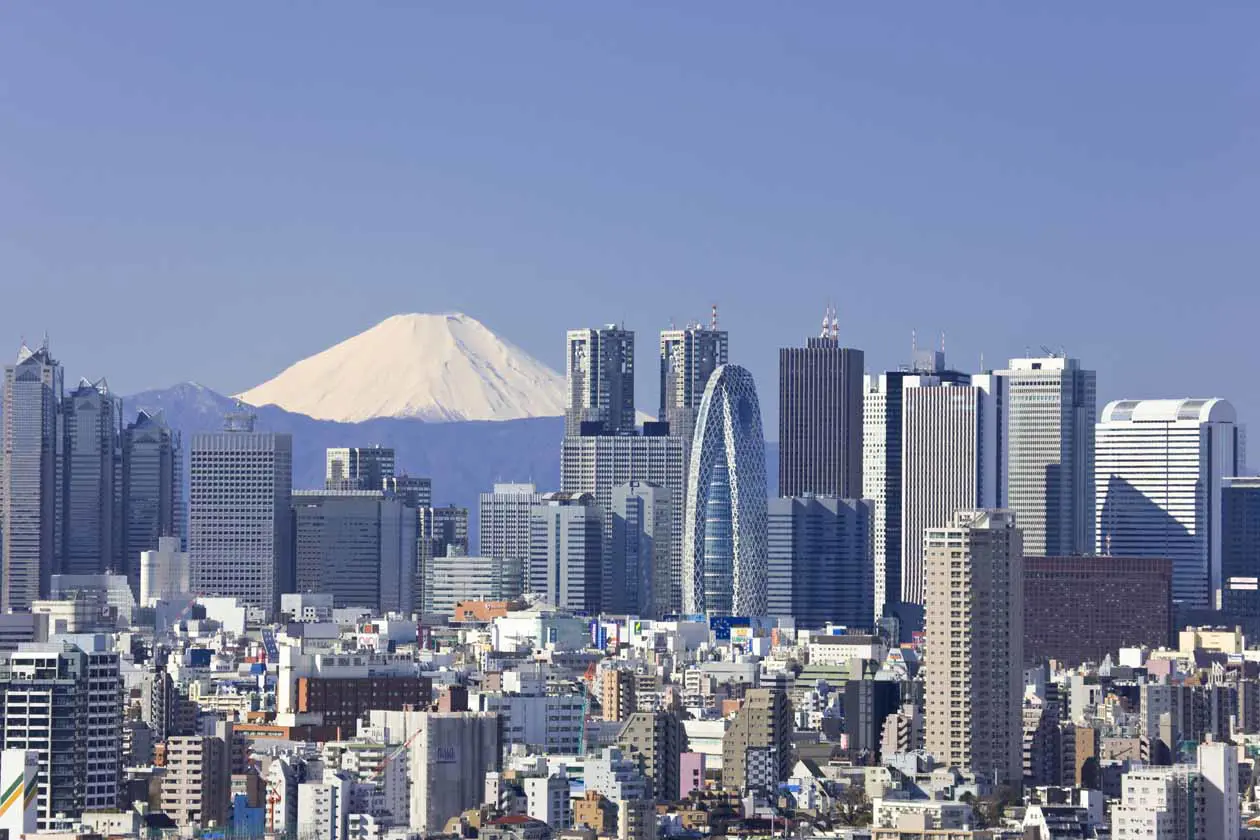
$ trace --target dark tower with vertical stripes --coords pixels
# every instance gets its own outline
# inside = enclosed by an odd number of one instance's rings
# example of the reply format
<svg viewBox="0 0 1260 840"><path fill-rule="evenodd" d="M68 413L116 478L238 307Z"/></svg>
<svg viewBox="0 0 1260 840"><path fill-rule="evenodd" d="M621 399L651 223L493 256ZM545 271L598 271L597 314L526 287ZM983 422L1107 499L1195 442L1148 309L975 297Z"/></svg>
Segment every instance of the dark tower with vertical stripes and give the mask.
<svg viewBox="0 0 1260 840"><path fill-rule="evenodd" d="M779 438L779 496L800 496L808 493L852 499L862 497L863 380L864 355L861 350L842 347L837 336L836 322L830 312L824 320L823 336L809 339L805 348L784 348L780 350Z"/></svg>

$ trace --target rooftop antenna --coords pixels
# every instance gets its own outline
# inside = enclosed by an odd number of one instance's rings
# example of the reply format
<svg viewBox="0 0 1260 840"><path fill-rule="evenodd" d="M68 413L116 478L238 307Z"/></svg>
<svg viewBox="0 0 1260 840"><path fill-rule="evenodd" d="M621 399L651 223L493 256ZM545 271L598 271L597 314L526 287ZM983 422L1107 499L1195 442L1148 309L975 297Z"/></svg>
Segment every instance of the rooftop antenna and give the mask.
<svg viewBox="0 0 1260 840"><path fill-rule="evenodd" d="M45 330L43 337L41 348L45 351L48 351L50 342L49 334Z"/></svg>
<svg viewBox="0 0 1260 840"><path fill-rule="evenodd" d="M827 338L830 330L830 303L825 307L820 336L822 338Z"/></svg>
<svg viewBox="0 0 1260 840"><path fill-rule="evenodd" d="M713 302L711 310L711 322L710 329L714 331L718 331L718 305Z"/></svg>
<svg viewBox="0 0 1260 840"><path fill-rule="evenodd" d="M838 341L839 335L839 326L837 313L835 307L831 306L831 332L830 337L834 340Z"/></svg>
<svg viewBox="0 0 1260 840"><path fill-rule="evenodd" d="M917 354L917 331L912 328L912 356Z"/></svg>
<svg viewBox="0 0 1260 840"><path fill-rule="evenodd" d="M941 353L944 354L945 350L945 333L943 330L940 335L940 343Z"/></svg>
<svg viewBox="0 0 1260 840"><path fill-rule="evenodd" d="M983 350L980 353L980 363L979 368L981 373L985 372L984 354Z"/></svg>

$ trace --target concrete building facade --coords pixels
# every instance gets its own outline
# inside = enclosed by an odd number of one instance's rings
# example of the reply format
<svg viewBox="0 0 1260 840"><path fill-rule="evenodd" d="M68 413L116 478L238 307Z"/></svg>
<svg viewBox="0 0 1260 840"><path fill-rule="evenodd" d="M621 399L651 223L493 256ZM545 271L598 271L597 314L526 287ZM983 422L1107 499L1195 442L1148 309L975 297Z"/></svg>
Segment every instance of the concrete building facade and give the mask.
<svg viewBox="0 0 1260 840"><path fill-rule="evenodd" d="M925 682L925 746L946 766L971 770L979 776L1018 788L1022 782L1023 614L1023 558L1020 534L1013 513L999 510L958 511L946 526L928 529L925 540L927 578Z"/></svg>

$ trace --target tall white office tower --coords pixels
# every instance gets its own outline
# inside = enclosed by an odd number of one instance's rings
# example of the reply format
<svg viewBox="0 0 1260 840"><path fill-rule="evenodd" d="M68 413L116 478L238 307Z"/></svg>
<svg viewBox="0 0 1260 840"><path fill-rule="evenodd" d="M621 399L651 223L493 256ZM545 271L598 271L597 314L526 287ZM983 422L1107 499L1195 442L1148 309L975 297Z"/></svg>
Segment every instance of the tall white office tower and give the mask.
<svg viewBox="0 0 1260 840"><path fill-rule="evenodd" d="M604 604L603 612L631 614L654 619L663 613L656 605L656 593L668 594L672 581L671 557L673 506L669 490L659 484L637 480L615 486L612 495L612 584L605 590L611 593L610 600Z"/></svg>
<svg viewBox="0 0 1260 840"><path fill-rule="evenodd" d="M256 616L269 617L277 610L279 595L292 586L293 552L290 514L292 490L292 438L287 434L255 432L253 414L238 412L227 415L223 431L193 435L190 460L189 549L193 589L195 594L236 598Z"/></svg>
<svg viewBox="0 0 1260 840"><path fill-rule="evenodd" d="M69 574L98 574L108 570L123 571L122 463L121 440L121 401L112 396L104 378L94 383L82 378L77 387L63 398L62 417L64 434L62 464L63 477L62 544L59 572Z"/></svg>
<svg viewBox="0 0 1260 840"><path fill-rule="evenodd" d="M903 379L902 504L901 600L907 604L925 604L925 577L923 532L951 521L955 511L998 506L1003 503L1005 474L1001 438L1003 404L1002 379L991 375L972 375L969 384L952 383L936 375L917 375Z"/></svg>
<svg viewBox="0 0 1260 840"><path fill-rule="evenodd" d="M707 385L699 412L691 453L686 497L682 584L684 612L720 615L759 616L767 612L767 492L763 426L753 375L742 367L728 364L717 368Z"/></svg>
<svg viewBox="0 0 1260 840"><path fill-rule="evenodd" d="M122 713L119 656L117 652L86 651L70 643L28 643L11 652L0 653L0 720L5 748L38 751L37 819L40 830L51 830L55 820L76 819L85 812L117 809L122 771Z"/></svg>
<svg viewBox="0 0 1260 840"><path fill-rule="evenodd" d="M63 368L53 359L46 340L37 350L23 344L14 364L5 367L3 418L3 486L0 490L3 572L0 577L0 607L4 612L29 610L32 602L46 594L58 559L60 500L60 413L63 391Z"/></svg>
<svg viewBox="0 0 1260 840"><path fill-rule="evenodd" d="M377 446L368 447L352 447L330 448L326 449L326 467L325 490L366 490L375 491L385 489L389 479L393 479L395 471L395 449L388 447Z"/></svg>
<svg viewBox="0 0 1260 840"><path fill-rule="evenodd" d="M136 585L139 580L141 553L159 549L159 540L164 537L175 537L177 551L186 538L186 513L183 496L183 454L181 434L168 426L162 411L151 413L140 411L135 421L126 426L122 436L122 466L124 537L124 562L129 579Z"/></svg>
<svg viewBox="0 0 1260 840"><path fill-rule="evenodd" d="M902 589L902 478L903 456L903 392L905 379L930 374L943 383L969 384L970 376L964 373L946 370L944 352L914 349L912 362L895 371L866 376L863 410L862 498L874 501L872 536L874 556L874 619L883 617L887 607L899 602Z"/></svg>
<svg viewBox="0 0 1260 840"><path fill-rule="evenodd" d="M634 332L610 324L604 328L568 330L566 362L568 387L565 434L570 437L585 434L632 434L637 423L634 402Z"/></svg>
<svg viewBox="0 0 1260 840"><path fill-rule="evenodd" d="M1222 539L1221 516L1223 478L1238 475L1245 463L1242 434L1233 406L1225 399L1183 399L1179 400L1120 400L1107 404L1096 427L1095 474L1097 554L1124 557L1166 557L1173 561L1173 599L1190 607L1219 608L1222 586Z"/></svg>
<svg viewBox="0 0 1260 840"><path fill-rule="evenodd" d="M665 330L660 334L660 397L658 419L669 423L670 434L690 441L694 432L697 413L709 378L718 367L728 362L728 332L717 329L715 320L708 328L692 322L684 328Z"/></svg>
<svg viewBox="0 0 1260 840"><path fill-rule="evenodd" d="M1007 510L962 510L951 517L945 525L927 529L925 536L927 573L926 636L925 746L943 765L972 771L978 779L1018 787L1022 783L1023 617L1023 550L1015 516Z"/></svg>
<svg viewBox="0 0 1260 840"><path fill-rule="evenodd" d="M501 483L494 485L492 491L479 495L479 554L491 558L516 561L522 568L528 565L530 546L532 509L543 499L533 483ZM522 580L517 592L524 591Z"/></svg>
<svg viewBox="0 0 1260 840"><path fill-rule="evenodd" d="M594 613L600 612L602 584L601 573L603 553L602 526L604 516L589 493L547 493L533 510L530 560L527 575L530 591L541 596L546 603L562 609Z"/></svg>
<svg viewBox="0 0 1260 840"><path fill-rule="evenodd" d="M656 606L662 613L677 612L681 607L682 538L687 475L686 467L689 442L672 435L633 434L618 436L589 436L567 437L562 441L561 476L561 491L568 493L591 493L604 517L602 532L604 539L603 569L604 591L601 597L611 599L613 553L612 542L613 491L616 486L633 481L644 481L660 485L668 491L671 510L670 553L670 587L667 593L655 593Z"/></svg>
<svg viewBox="0 0 1260 840"><path fill-rule="evenodd" d="M1007 507L1017 514L1026 553L1031 556L1078 556L1092 552L1094 544L1094 426L1096 414L1096 373L1081 368L1078 360L1058 355L1039 358L1011 358L1008 369L994 372L1006 380Z"/></svg>

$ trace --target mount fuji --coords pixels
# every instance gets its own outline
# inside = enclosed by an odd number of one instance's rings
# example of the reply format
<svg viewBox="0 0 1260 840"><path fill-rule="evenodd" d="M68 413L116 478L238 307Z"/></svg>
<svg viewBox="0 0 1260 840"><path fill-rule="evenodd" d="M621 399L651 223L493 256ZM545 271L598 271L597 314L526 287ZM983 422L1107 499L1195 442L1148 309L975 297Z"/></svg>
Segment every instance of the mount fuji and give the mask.
<svg viewBox="0 0 1260 840"><path fill-rule="evenodd" d="M565 408L565 378L497 335L476 319L461 313L396 315L322 352L298 362L271 379L238 395L239 400L254 406L274 406L316 419L352 423L385 417L439 421L495 421L562 416Z"/></svg>
<svg viewBox="0 0 1260 840"><path fill-rule="evenodd" d="M168 424L183 434L186 453L194 433L221 429L224 414L242 401L254 408L257 430L292 434L294 449L294 489L322 488L326 447L383 445L395 448L398 471L432 478L435 503L468 506L475 520L478 496L497 482L533 481L543 491L559 487L559 453L564 425L564 378L465 314L410 314L391 317L370 329L289 367L272 379L233 398L192 382L124 397L125 418L130 421L138 410L163 411Z"/></svg>

